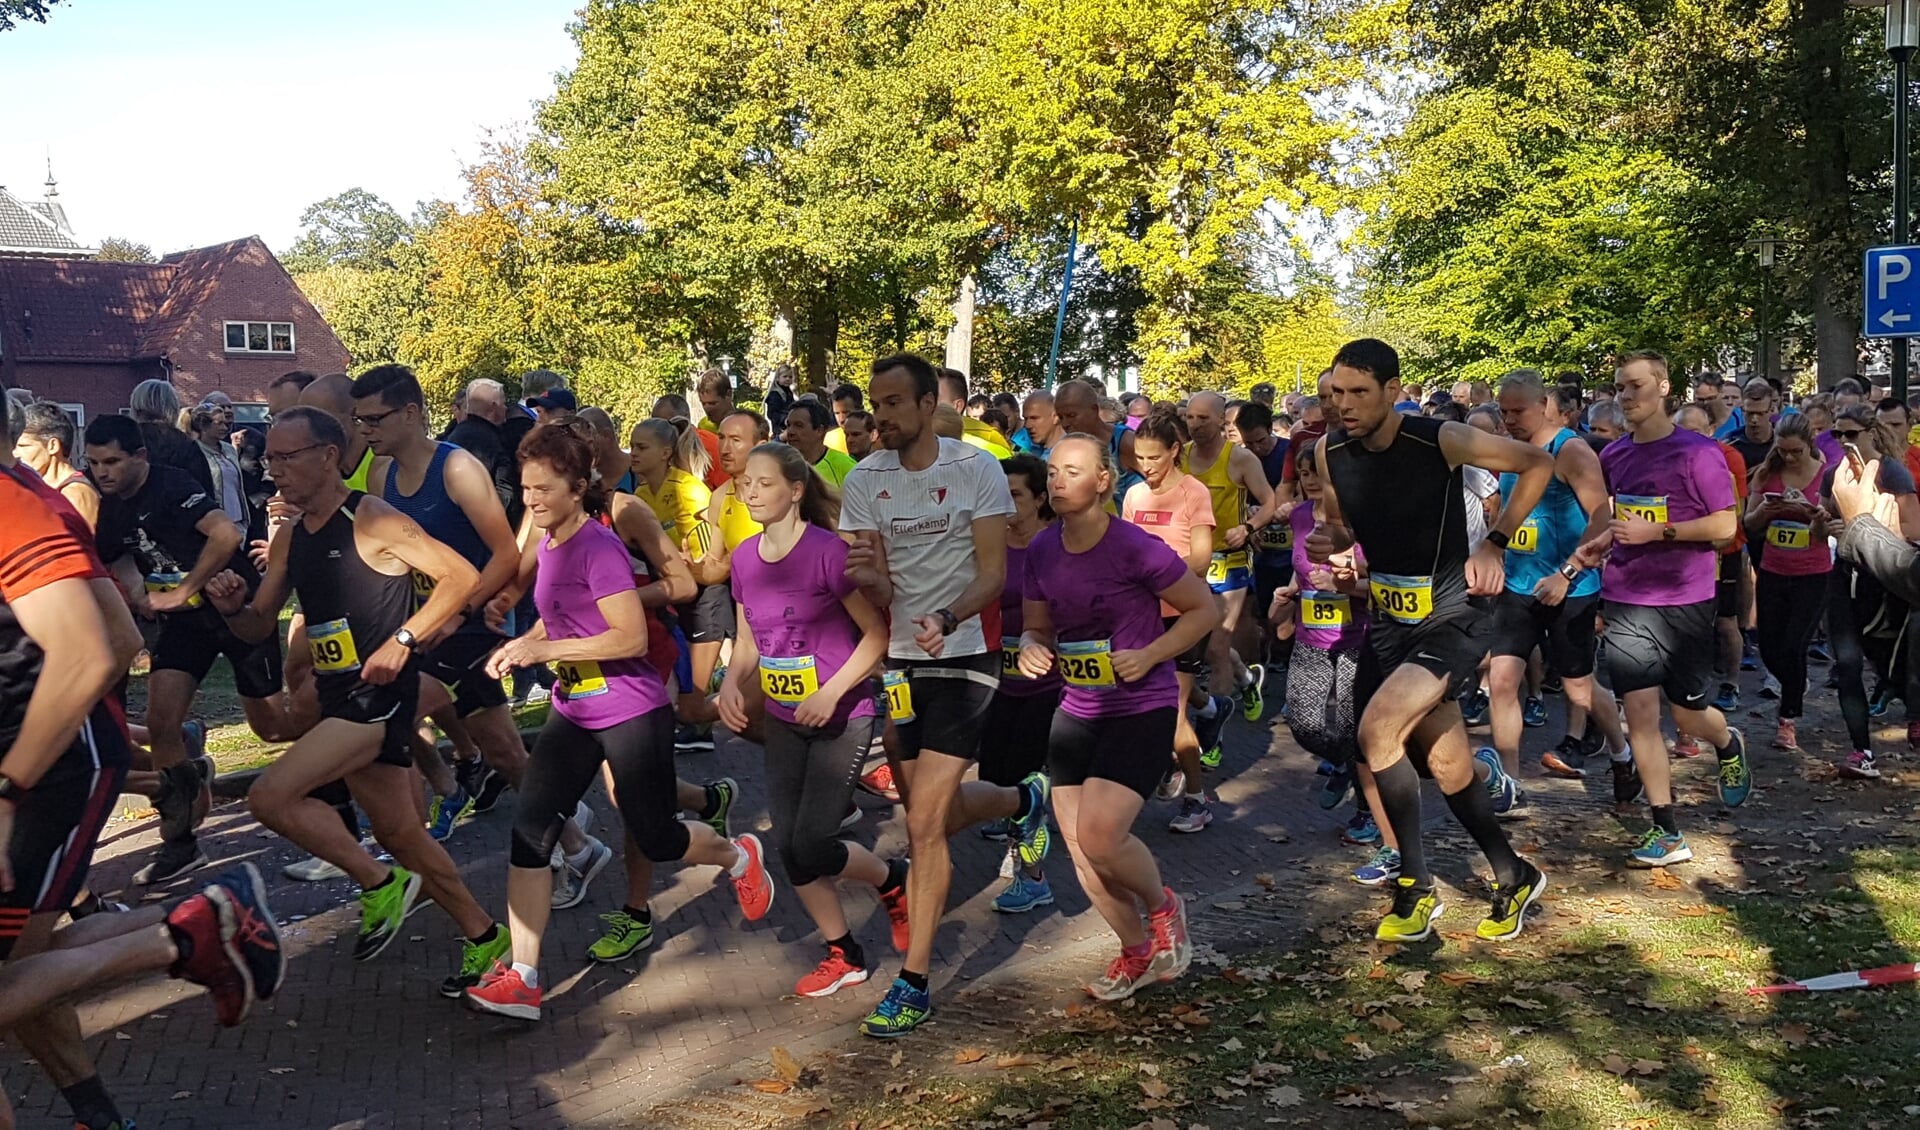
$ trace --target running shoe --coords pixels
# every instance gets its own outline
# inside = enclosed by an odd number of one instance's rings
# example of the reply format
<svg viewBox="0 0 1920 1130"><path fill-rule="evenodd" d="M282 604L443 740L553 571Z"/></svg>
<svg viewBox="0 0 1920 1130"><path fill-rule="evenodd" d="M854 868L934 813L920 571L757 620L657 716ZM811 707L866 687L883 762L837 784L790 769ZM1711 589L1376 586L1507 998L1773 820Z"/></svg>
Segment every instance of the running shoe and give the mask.
<svg viewBox="0 0 1920 1130"><path fill-rule="evenodd" d="M1782 718L1777 722L1776 737L1773 743L1774 748L1786 751L1798 751L1796 722L1792 719Z"/></svg>
<svg viewBox="0 0 1920 1130"><path fill-rule="evenodd" d="M1483 690L1475 689L1460 699L1460 706L1464 723L1469 726L1477 726L1487 724L1490 714L1490 703L1487 695Z"/></svg>
<svg viewBox="0 0 1920 1130"><path fill-rule="evenodd" d="M1541 685L1542 695L1560 695L1564 693L1564 687L1562 677L1549 671L1543 677Z"/></svg>
<svg viewBox="0 0 1920 1130"><path fill-rule="evenodd" d="M1569 735L1564 736L1554 749L1544 752L1540 759L1541 768L1550 776L1577 779L1584 778L1585 753L1583 740Z"/></svg>
<svg viewBox="0 0 1920 1130"><path fill-rule="evenodd" d="M1199 797L1183 794L1179 811L1168 825L1170 831L1189 834L1201 832L1213 822L1210 807L1203 795Z"/></svg>
<svg viewBox="0 0 1920 1130"><path fill-rule="evenodd" d="M861 1022L861 1031L868 1036L885 1039L899 1038L909 1033L927 1019L932 1013L929 991L915 988L903 979L896 978L882 1002Z"/></svg>
<svg viewBox="0 0 1920 1130"><path fill-rule="evenodd" d="M1833 658L1830 650L1824 642L1816 641L1809 645L1807 653L1808 658L1813 662L1821 664L1832 664Z"/></svg>
<svg viewBox="0 0 1920 1130"><path fill-rule="evenodd" d="M890 764L884 762L859 778L859 786L871 794L893 803L900 802L900 795L896 785Z"/></svg>
<svg viewBox="0 0 1920 1130"><path fill-rule="evenodd" d="M738 796L739 786L734 778L727 776L710 783L705 787L711 814L699 817L724 839L731 839L730 816L731 810Z"/></svg>
<svg viewBox="0 0 1920 1130"><path fill-rule="evenodd" d="M456 824L470 816L475 809L475 799L457 784L455 792L451 797L434 797L429 807L427 825L430 835L435 841L443 843L450 839Z"/></svg>
<svg viewBox="0 0 1920 1130"><path fill-rule="evenodd" d="M651 915L644 919L635 916L623 907L619 910L599 915L606 928L602 935L589 946L588 955L593 961L605 963L617 962L651 946L655 934Z"/></svg>
<svg viewBox="0 0 1920 1130"><path fill-rule="evenodd" d="M737 850L746 855L747 863L744 874L732 880L743 915L749 921L756 921L764 917L770 908L774 895L772 878L765 866L763 848L757 836L749 833L737 837L732 841Z"/></svg>
<svg viewBox="0 0 1920 1130"><path fill-rule="evenodd" d="M1332 810L1344 803L1354 786L1354 774L1351 766L1334 767L1323 781L1318 797L1319 805L1323 810Z"/></svg>
<svg viewBox="0 0 1920 1130"><path fill-rule="evenodd" d="M150 885L168 882L207 865L210 861L195 841L189 840L182 842L163 842L150 863L135 872L131 880L137 885Z"/></svg>
<svg viewBox="0 0 1920 1130"><path fill-rule="evenodd" d="M1759 668L1758 654L1757 647L1750 633L1743 633L1743 643L1741 665L1741 671L1751 671Z"/></svg>
<svg viewBox="0 0 1920 1130"><path fill-rule="evenodd" d="M1719 796L1723 804L1736 808L1747 800L1752 790L1752 778L1743 733L1737 728L1729 727L1731 755L1720 758L1718 776Z"/></svg>
<svg viewBox="0 0 1920 1130"><path fill-rule="evenodd" d="M1874 766L1874 754L1869 750L1853 750L1839 767L1839 776L1855 779L1877 779L1881 776L1880 771Z"/></svg>
<svg viewBox="0 0 1920 1130"><path fill-rule="evenodd" d="M172 976L206 987L214 1004L220 1025L232 1028L244 1019L252 1003L247 969L229 948L235 932L231 907L203 892L189 896L167 914L166 922L178 956L169 971Z"/></svg>
<svg viewBox="0 0 1920 1130"><path fill-rule="evenodd" d="M347 873L337 866L317 856L311 856L303 860L283 866L281 873L287 878L303 882L318 882L347 878Z"/></svg>
<svg viewBox="0 0 1920 1130"><path fill-rule="evenodd" d="M1537 903L1547 886L1544 874L1530 862L1522 860L1523 872L1518 881L1507 888L1496 882L1492 884L1490 914L1480 922L1476 931L1478 937L1484 940L1507 940L1518 936L1522 931L1526 914Z"/></svg>
<svg viewBox="0 0 1920 1130"><path fill-rule="evenodd" d="M897 953L905 954L910 944L910 930L908 912L908 896L906 875L910 868L910 862L902 860L903 869L900 883L893 891L880 893L880 900L889 920L890 938Z"/></svg>
<svg viewBox="0 0 1920 1130"><path fill-rule="evenodd" d="M871 975L868 969L850 963L841 947L829 943L827 957L812 971L801 978L796 985L796 992L803 997L818 998L832 995L841 988L866 982Z"/></svg>
<svg viewBox="0 0 1920 1130"><path fill-rule="evenodd" d="M1147 923L1152 940L1152 952L1157 979L1163 983L1173 981L1186 972L1191 963L1192 949L1184 900L1170 888L1164 888L1162 909L1148 914Z"/></svg>
<svg viewBox="0 0 1920 1130"><path fill-rule="evenodd" d="M101 913L128 913L131 908L123 903L105 898L97 893L90 892L86 897L74 903L67 912L71 920L77 922Z"/></svg>
<svg viewBox="0 0 1920 1130"><path fill-rule="evenodd" d="M364 962L378 956L398 935L420 892L421 882L420 877L397 865L391 867L389 880L379 887L362 891L358 897L362 918L353 954L353 960Z"/></svg>
<svg viewBox="0 0 1920 1130"><path fill-rule="evenodd" d="M1039 907L1053 904L1054 898L1047 880L1043 877L1037 879L1029 877L1022 871L1017 871L1006 887L993 899L992 908L997 912L1011 914L1025 913Z"/></svg>
<svg viewBox="0 0 1920 1130"><path fill-rule="evenodd" d="M1759 690L1760 697L1769 700L1779 700L1781 696L1781 687L1777 679L1771 672L1766 672Z"/></svg>
<svg viewBox="0 0 1920 1130"><path fill-rule="evenodd" d="M234 929L225 942L229 957L245 975L250 995L257 1000L271 999L281 986L285 971L285 958L281 931L267 899L264 883L256 866L248 861L219 874L202 892L207 898L223 908Z"/></svg>
<svg viewBox="0 0 1920 1130"><path fill-rule="evenodd" d="M1617 809L1637 804L1644 794L1644 788L1632 756L1623 759L1610 761L1609 765L1613 789L1613 799Z"/></svg>
<svg viewBox="0 0 1920 1130"><path fill-rule="evenodd" d="M201 785L199 769L190 760L158 771L159 785L151 803L159 816L159 829L164 844L184 843L194 830L194 812Z"/></svg>
<svg viewBox="0 0 1920 1130"><path fill-rule="evenodd" d="M1183 771L1173 767L1162 780L1155 791L1156 800L1169 801L1176 800L1185 793L1185 776ZM983 831L983 837L987 834Z"/></svg>
<svg viewBox="0 0 1920 1130"><path fill-rule="evenodd" d="M1014 832L1014 821L1010 818L999 818L979 825L978 833L981 838L988 841L1004 843L1011 839Z"/></svg>
<svg viewBox="0 0 1920 1130"><path fill-rule="evenodd" d="M1352 875L1353 880L1360 885L1378 888L1398 878L1401 867L1401 856L1397 850L1383 844L1377 848L1367 862L1356 868Z"/></svg>
<svg viewBox="0 0 1920 1130"><path fill-rule="evenodd" d="M703 726L685 725L676 730L674 742L675 752L682 754L713 752L715 745L711 725Z"/></svg>
<svg viewBox="0 0 1920 1130"><path fill-rule="evenodd" d="M1223 735L1232 703L1230 699L1215 695L1208 699L1214 711L1210 718L1196 714L1191 720L1202 751L1201 760L1203 767L1217 768L1221 762Z"/></svg>
<svg viewBox="0 0 1920 1130"><path fill-rule="evenodd" d="M206 753L207 727L200 720L190 720L182 725L182 735L187 755L185 765L192 767L193 775L191 780L189 826L193 830L200 829L211 809L213 800L211 786L217 774L217 765Z"/></svg>
<svg viewBox="0 0 1920 1130"><path fill-rule="evenodd" d="M1381 834L1370 811L1360 809L1349 821L1340 835L1343 843L1358 846L1366 846L1381 842Z"/></svg>
<svg viewBox="0 0 1920 1130"><path fill-rule="evenodd" d="M1491 747L1480 747L1473 754L1475 762L1488 770L1485 787L1497 816L1509 813L1519 801L1519 790L1517 785L1504 769L1499 753Z"/></svg>
<svg viewBox="0 0 1920 1130"><path fill-rule="evenodd" d="M1630 853L1628 863L1630 867L1644 869L1663 867L1691 860L1693 855L1683 834L1678 832L1667 833L1657 825L1648 829Z"/></svg>
<svg viewBox="0 0 1920 1130"><path fill-rule="evenodd" d="M1218 742L1202 751L1200 761L1203 770L1215 770L1221 766L1224 753L1222 744Z"/></svg>
<svg viewBox="0 0 1920 1130"><path fill-rule="evenodd" d="M1129 954L1123 950L1109 965L1103 974L1085 986L1087 993L1094 999L1110 1003L1130 998L1141 984L1156 979L1149 975L1155 957L1152 949L1145 953Z"/></svg>
<svg viewBox="0 0 1920 1130"><path fill-rule="evenodd" d="M1029 867L1039 867L1047 856L1050 846L1050 834L1047 824L1047 804L1050 788L1049 778L1043 773L1035 772L1024 778L1019 787L1027 790L1029 795L1029 811L1026 817L1016 822L1018 830L1017 851L1021 863Z"/></svg>
<svg viewBox="0 0 1920 1130"><path fill-rule="evenodd" d="M1736 684L1729 682L1722 682L1719 692L1713 703L1714 707L1724 712L1737 710L1741 702Z"/></svg>
<svg viewBox="0 0 1920 1130"><path fill-rule="evenodd" d="M476 1010L525 1021L537 1021L541 1014L542 993L540 987L529 987L518 972L505 963L496 962L475 986L467 989L464 996L468 1006Z"/></svg>
<svg viewBox="0 0 1920 1130"><path fill-rule="evenodd" d="M478 814L491 812L511 783L506 775L479 762L478 787L468 787L468 792L474 799L473 813Z"/></svg>
<svg viewBox="0 0 1920 1130"><path fill-rule="evenodd" d="M1548 721L1547 709L1541 698L1533 696L1527 696L1523 704L1523 723L1525 727L1536 728L1545 726Z"/></svg>
<svg viewBox="0 0 1920 1130"><path fill-rule="evenodd" d="M1884 717L1889 710L1895 695L1889 686L1883 685L1876 689L1869 700L1868 711L1870 717L1877 718Z"/></svg>
<svg viewBox="0 0 1920 1130"><path fill-rule="evenodd" d="M1395 879L1393 904L1390 913L1383 918L1376 930L1376 940L1401 943L1423 941L1432 935L1434 922L1444 913L1445 906L1431 886L1420 888L1412 877L1402 875Z"/></svg>
<svg viewBox="0 0 1920 1130"><path fill-rule="evenodd" d="M589 885L608 865L614 857L611 849L596 837L587 836L587 859L579 866L565 859L555 878L551 898L551 908L555 910L568 909L578 905L586 899Z"/></svg>
<svg viewBox="0 0 1920 1130"><path fill-rule="evenodd" d="M477 795L479 785L483 777L486 767L483 759L478 757L471 758L455 757L452 761L452 769L458 786L470 795Z"/></svg>
<svg viewBox="0 0 1920 1130"><path fill-rule="evenodd" d="M1701 756L1704 752L1698 738L1691 734L1680 732L1670 749L1671 755L1676 758L1690 760Z"/></svg>
<svg viewBox="0 0 1920 1130"><path fill-rule="evenodd" d="M497 924L491 941L478 943L463 939L460 970L441 982L440 994L447 999L459 999L469 989L477 986L496 965L511 963L511 937L507 927Z"/></svg>
<svg viewBox="0 0 1920 1130"><path fill-rule="evenodd" d="M1250 681L1240 689L1242 701L1242 715L1247 722L1259 722L1264 712L1264 684L1266 677L1266 668L1260 664L1249 664L1248 669Z"/></svg>

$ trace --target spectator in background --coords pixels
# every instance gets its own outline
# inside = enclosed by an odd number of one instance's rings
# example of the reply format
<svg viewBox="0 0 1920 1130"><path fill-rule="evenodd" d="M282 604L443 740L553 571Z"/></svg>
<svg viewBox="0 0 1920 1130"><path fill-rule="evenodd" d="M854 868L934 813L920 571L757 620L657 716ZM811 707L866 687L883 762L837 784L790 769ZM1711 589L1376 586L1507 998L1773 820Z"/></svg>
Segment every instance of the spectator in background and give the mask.
<svg viewBox="0 0 1920 1130"><path fill-rule="evenodd" d="M843 434L843 439L848 449L846 453L858 463L871 453L877 440L872 416L863 410L847 414L840 430Z"/></svg>
<svg viewBox="0 0 1920 1130"><path fill-rule="evenodd" d="M1624 412L1611 400L1597 401L1587 409L1586 419L1587 429L1587 441L1598 452L1628 431Z"/></svg>
<svg viewBox="0 0 1920 1130"><path fill-rule="evenodd" d="M782 434L782 440L796 449L817 474L838 492L847 474L853 470L858 462L848 453L836 451L826 446L825 438L831 428L833 417L827 408L811 397L795 402L787 418L787 425Z"/></svg>
<svg viewBox="0 0 1920 1130"><path fill-rule="evenodd" d="M527 406L535 411L537 424L559 423L576 413L580 407L572 390L562 387L552 389L537 397L529 398L526 402Z"/></svg>
<svg viewBox="0 0 1920 1130"><path fill-rule="evenodd" d="M229 440L231 433L231 408L214 403L204 403L192 412L190 419L192 431L210 470L213 480L212 496L235 526L244 531L249 528L249 509L246 502L237 454Z"/></svg>
<svg viewBox="0 0 1920 1130"><path fill-rule="evenodd" d="M34 401L24 407L24 429L13 450L14 458L30 467L48 485L67 498L90 526L96 525L100 503L99 492L73 462L75 430L72 418L57 404L45 401Z"/></svg>
<svg viewBox="0 0 1920 1130"><path fill-rule="evenodd" d="M940 402L954 409L962 417L963 441L984 451L996 460L1012 456L1012 449L1000 432L967 414L969 401L967 377L958 370L942 367L937 370ZM1117 413L1115 419L1108 422L1117 422Z"/></svg>
<svg viewBox="0 0 1920 1130"><path fill-rule="evenodd" d="M1915 446L1912 439L1912 413L1908 407L1890 396L1880 401L1877 412L1877 420L1884 426L1879 429L1879 438L1888 448L1882 452L1883 457L1899 459L1920 482L1920 447Z"/></svg>
<svg viewBox="0 0 1920 1130"><path fill-rule="evenodd" d="M215 494L211 469L197 442L179 429L178 420L181 410L175 388L169 381L149 378L137 385L130 396L130 414L140 428L143 443L152 463L176 468L186 473L211 496Z"/></svg>
<svg viewBox="0 0 1920 1130"><path fill-rule="evenodd" d="M451 442L448 438L467 416L467 390L462 387L455 395L451 403L448 423L435 438L440 442Z"/></svg>
<svg viewBox="0 0 1920 1130"><path fill-rule="evenodd" d="M556 389L569 388L565 375L546 369L535 369L522 374L520 378L522 405L522 412L530 422L536 418L533 409L525 406L525 402L544 396ZM513 449L517 454L518 436ZM525 431L531 431L530 423Z"/></svg>
<svg viewBox="0 0 1920 1130"><path fill-rule="evenodd" d="M797 368L789 362L775 366L764 401L765 413L774 434L778 434L782 431L786 417L796 399L794 385L797 378Z"/></svg>
<svg viewBox="0 0 1920 1130"><path fill-rule="evenodd" d="M1583 390L1578 385L1572 386L1563 384L1556 387L1554 395L1559 417L1560 426L1576 432L1583 432L1585 428L1584 414L1585 410Z"/></svg>
<svg viewBox="0 0 1920 1130"><path fill-rule="evenodd" d="M511 524L517 529L524 506L519 494L517 461L505 446L502 427L508 416L508 405L504 386L497 381L481 378L470 382L459 394L467 409L458 420L440 439L470 452L488 471Z"/></svg>
<svg viewBox="0 0 1920 1130"><path fill-rule="evenodd" d="M1254 384L1248 393L1248 399L1253 402L1262 404L1271 409L1274 405L1277 391L1275 385L1269 382L1262 382Z"/></svg>
<svg viewBox="0 0 1920 1130"><path fill-rule="evenodd" d="M972 419L984 421L986 410L992 406L992 400L983 394L974 394L968 400L965 407L965 415Z"/></svg>

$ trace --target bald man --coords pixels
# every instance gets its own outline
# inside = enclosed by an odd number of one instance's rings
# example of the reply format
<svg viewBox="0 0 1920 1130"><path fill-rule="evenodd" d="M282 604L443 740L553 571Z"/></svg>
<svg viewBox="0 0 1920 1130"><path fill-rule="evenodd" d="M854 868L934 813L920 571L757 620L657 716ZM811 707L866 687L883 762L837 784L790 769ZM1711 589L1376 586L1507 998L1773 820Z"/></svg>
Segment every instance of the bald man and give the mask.
<svg viewBox="0 0 1920 1130"><path fill-rule="evenodd" d="M301 393L300 404L321 410L334 417L341 425L347 437L347 445L339 455L340 472L349 489L366 492L368 476L374 457L366 438L353 420L354 402L352 394L353 380L343 373L333 373L317 378Z"/></svg>
<svg viewBox="0 0 1920 1130"><path fill-rule="evenodd" d="M1054 392L1054 406L1061 434L1085 434L1093 437L1107 446L1120 470L1120 480L1116 487L1115 498L1121 499L1133 485L1145 481L1138 469L1134 453L1134 432L1108 423L1101 417L1099 393L1089 384L1076 379L1063 382Z"/></svg>
<svg viewBox="0 0 1920 1130"><path fill-rule="evenodd" d="M1022 405L1023 428L1013 437L1014 443L1023 452L1044 457L1062 433L1053 394L1044 390L1029 394Z"/></svg>

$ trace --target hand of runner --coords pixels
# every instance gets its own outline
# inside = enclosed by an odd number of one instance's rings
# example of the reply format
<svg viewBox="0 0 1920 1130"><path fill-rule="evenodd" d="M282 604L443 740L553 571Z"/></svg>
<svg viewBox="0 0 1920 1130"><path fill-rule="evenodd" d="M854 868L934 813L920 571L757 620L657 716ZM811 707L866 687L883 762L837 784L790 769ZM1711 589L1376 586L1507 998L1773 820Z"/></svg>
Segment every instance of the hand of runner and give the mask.
<svg viewBox="0 0 1920 1130"><path fill-rule="evenodd" d="M432 632L426 634L419 640L419 651L424 652L430 650L445 640L461 627L465 620L465 616L452 617Z"/></svg>
<svg viewBox="0 0 1920 1130"><path fill-rule="evenodd" d="M1053 652L1036 644L1023 643L1018 654L1017 664L1022 673L1029 678L1036 679L1044 677L1052 668L1054 661Z"/></svg>
<svg viewBox="0 0 1920 1130"><path fill-rule="evenodd" d="M486 671L490 678L505 678L514 668L538 665L542 660L531 657L530 650L533 642L521 637L504 643L490 654L486 664Z"/></svg>
<svg viewBox="0 0 1920 1130"><path fill-rule="evenodd" d="M863 588L877 586L881 580L877 565L877 556L873 546L863 540L858 540L849 546L844 573Z"/></svg>
<svg viewBox="0 0 1920 1130"><path fill-rule="evenodd" d="M1614 541L1627 545L1637 545L1648 544L1662 539L1662 526L1635 515L1630 515L1623 518L1616 517L1609 525Z"/></svg>
<svg viewBox="0 0 1920 1130"><path fill-rule="evenodd" d="M1570 559L1572 563L1582 568L1594 568L1603 563L1610 551L1612 540L1612 533L1610 528L1607 533L1579 546Z"/></svg>
<svg viewBox="0 0 1920 1130"><path fill-rule="evenodd" d="M795 722L800 726L813 727L821 727L831 723L838 701L821 690L809 695L794 707ZM741 733L743 727L734 726L729 722L729 728ZM744 723L745 717L743 712L740 721Z"/></svg>
<svg viewBox="0 0 1920 1130"><path fill-rule="evenodd" d="M1565 599L1570 583L1560 572L1554 572L1541 579L1536 585L1532 595L1541 604L1548 607L1555 607L1561 604Z"/></svg>
<svg viewBox="0 0 1920 1130"><path fill-rule="evenodd" d="M362 665L360 675L362 682L373 685L387 685L392 683L405 668L413 653L397 641L390 638L379 647Z"/></svg>
<svg viewBox="0 0 1920 1130"><path fill-rule="evenodd" d="M232 570L223 570L208 581L202 593L216 610L223 615L235 615L245 606L246 592L245 584Z"/></svg>
<svg viewBox="0 0 1920 1130"><path fill-rule="evenodd" d="M1124 683L1135 683L1145 678L1152 669L1152 665L1146 661L1144 652L1141 648L1111 652L1110 659L1116 679Z"/></svg>
<svg viewBox="0 0 1920 1130"><path fill-rule="evenodd" d="M932 658L939 658L944 650L945 636L943 631L944 623L940 617L931 615L913 617L912 623L917 630L914 637L916 644Z"/></svg>
<svg viewBox="0 0 1920 1130"><path fill-rule="evenodd" d="M749 728L743 693L733 679L729 678L723 681L716 699L716 706L720 722L735 733L743 733ZM801 711L816 695L804 701L796 711L796 720L800 719ZM800 725L818 725L801 721Z"/></svg>
<svg viewBox="0 0 1920 1130"><path fill-rule="evenodd" d="M496 632L505 632L505 620L513 611L516 603L504 592L490 599L483 610L483 614L488 627Z"/></svg>
<svg viewBox="0 0 1920 1130"><path fill-rule="evenodd" d="M1874 518L1891 531L1900 530L1897 504L1894 497L1877 490L1879 467L1878 459L1856 467L1851 459L1836 468L1832 491L1832 497L1841 517L1848 522L1863 516Z"/></svg>
<svg viewBox="0 0 1920 1130"><path fill-rule="evenodd" d="M1304 543L1309 560L1320 562L1330 561L1333 555L1346 549L1352 544L1351 536L1342 528L1325 523L1315 525Z"/></svg>
<svg viewBox="0 0 1920 1130"><path fill-rule="evenodd" d="M269 541L265 539L256 539L249 543L248 553L250 561L257 570L263 572L267 569L269 562Z"/></svg>
<svg viewBox="0 0 1920 1130"><path fill-rule="evenodd" d="M147 597L148 608L152 614L157 615L185 610L193 594L177 588L168 591L149 593Z"/></svg>
<svg viewBox="0 0 1920 1130"><path fill-rule="evenodd" d="M1490 596L1498 594L1505 584L1504 552L1491 542L1483 542L1466 563L1465 570L1469 595Z"/></svg>
<svg viewBox="0 0 1920 1130"><path fill-rule="evenodd" d="M1240 524L1229 528L1223 535L1223 540L1227 548L1236 550L1244 547L1248 540L1248 531L1245 524Z"/></svg>

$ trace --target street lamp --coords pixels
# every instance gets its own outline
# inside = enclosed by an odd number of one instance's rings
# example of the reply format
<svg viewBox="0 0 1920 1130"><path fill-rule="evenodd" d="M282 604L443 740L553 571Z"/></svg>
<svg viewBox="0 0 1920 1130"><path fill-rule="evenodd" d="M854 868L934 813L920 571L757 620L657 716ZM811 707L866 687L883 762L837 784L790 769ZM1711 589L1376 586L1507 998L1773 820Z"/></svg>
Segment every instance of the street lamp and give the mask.
<svg viewBox="0 0 1920 1130"><path fill-rule="evenodd" d="M1785 242L1770 234L1764 234L1747 242L1747 246L1754 249L1761 274L1761 299L1758 315L1755 372L1762 377L1771 376L1771 355L1769 335L1770 317L1770 276L1776 264L1776 251Z"/></svg>

